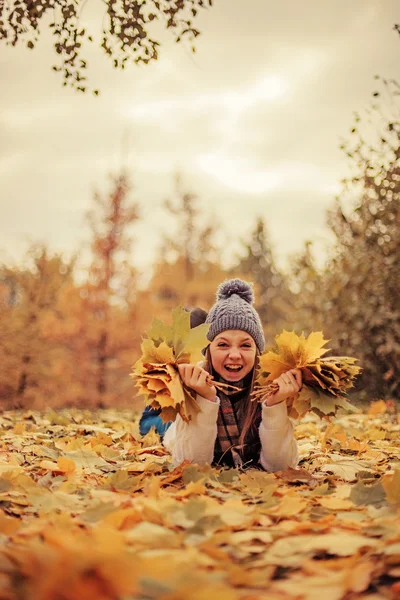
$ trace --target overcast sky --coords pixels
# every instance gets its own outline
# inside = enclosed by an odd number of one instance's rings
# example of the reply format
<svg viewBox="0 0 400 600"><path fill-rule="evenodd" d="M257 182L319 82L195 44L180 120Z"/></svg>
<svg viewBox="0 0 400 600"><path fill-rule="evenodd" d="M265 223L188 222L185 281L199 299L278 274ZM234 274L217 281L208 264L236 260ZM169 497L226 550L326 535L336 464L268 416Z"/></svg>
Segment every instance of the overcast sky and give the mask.
<svg viewBox="0 0 400 600"><path fill-rule="evenodd" d="M0 258L20 260L30 240L44 241L54 250L72 253L88 236L83 214L90 207L93 189L108 190L108 174L126 165L134 180L143 220L131 231L136 239L134 258L143 269L152 263L160 236L166 225L161 203L173 189L173 174L179 169L188 187L199 195L205 212L224 222L225 229L232 240L248 235L258 214L265 218L281 265L309 239L316 241L321 249L328 235L324 220L349 166L338 146L351 127L353 113L366 107L376 86L374 74L400 79L400 38L392 26L400 20L399 0L303 0L215 0L214 7L202 13L197 25L201 31L195 56L165 33L158 63L116 72L101 51L88 50L90 85L101 88L101 96L83 95L61 86L61 78L50 69L55 60L50 35L42 28L41 44L33 51L0 45ZM95 28L100 19L100 3L88 0L83 17Z"/></svg>

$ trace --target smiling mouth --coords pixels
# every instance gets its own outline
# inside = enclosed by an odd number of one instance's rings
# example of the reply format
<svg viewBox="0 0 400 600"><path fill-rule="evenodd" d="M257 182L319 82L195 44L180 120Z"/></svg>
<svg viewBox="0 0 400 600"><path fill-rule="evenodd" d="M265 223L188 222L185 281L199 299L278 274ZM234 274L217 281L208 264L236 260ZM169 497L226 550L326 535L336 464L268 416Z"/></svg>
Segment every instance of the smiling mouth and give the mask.
<svg viewBox="0 0 400 600"><path fill-rule="evenodd" d="M228 371L233 373L237 373L242 370L243 366L241 365L225 365L225 369Z"/></svg>

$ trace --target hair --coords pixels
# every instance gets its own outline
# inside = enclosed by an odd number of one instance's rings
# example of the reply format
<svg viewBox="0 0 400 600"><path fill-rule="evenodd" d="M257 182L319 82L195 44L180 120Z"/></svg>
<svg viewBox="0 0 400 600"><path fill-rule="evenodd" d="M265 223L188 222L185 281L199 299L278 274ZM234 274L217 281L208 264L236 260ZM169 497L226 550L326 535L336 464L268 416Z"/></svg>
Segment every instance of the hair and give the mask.
<svg viewBox="0 0 400 600"><path fill-rule="evenodd" d="M246 439L250 429L254 422L256 413L258 406L258 402L251 399L251 394L254 388L255 380L259 362L259 351L257 350L252 373L252 377L248 393L243 408L244 418L242 430L239 437L239 444L243 446L246 442ZM205 355L205 362L204 369L212 375L213 371L212 361L211 357L210 346L208 346Z"/></svg>
<svg viewBox="0 0 400 600"><path fill-rule="evenodd" d="M195 307L189 311L190 313L190 327L191 329L196 327L204 323L205 323L206 319L208 315L208 312L203 309L199 307Z"/></svg>

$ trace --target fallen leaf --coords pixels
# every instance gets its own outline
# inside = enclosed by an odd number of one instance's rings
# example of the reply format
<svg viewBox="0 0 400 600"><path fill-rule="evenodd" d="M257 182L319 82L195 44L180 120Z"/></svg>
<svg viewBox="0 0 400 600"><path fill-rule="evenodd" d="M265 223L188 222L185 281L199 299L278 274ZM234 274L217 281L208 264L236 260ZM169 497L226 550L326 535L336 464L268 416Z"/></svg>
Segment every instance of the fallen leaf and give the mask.
<svg viewBox="0 0 400 600"><path fill-rule="evenodd" d="M60 471L68 474L73 473L76 469L76 465L74 461L65 457L59 457L57 463L58 466Z"/></svg>
<svg viewBox="0 0 400 600"><path fill-rule="evenodd" d="M274 564L293 567L301 565L302 560L307 556L312 556L322 551L339 556L351 556L361 549L365 549L374 548L378 542L374 539L361 535L343 532L337 532L321 535L302 535L283 538L274 542L267 553L266 558L270 564Z"/></svg>
<svg viewBox="0 0 400 600"><path fill-rule="evenodd" d="M354 505L352 501L331 496L329 496L322 498L317 498L320 505L331 510L346 510L354 508Z"/></svg>
<svg viewBox="0 0 400 600"><path fill-rule="evenodd" d="M384 400L380 400L375 402L371 402L370 406L367 412L367 414L372 415L380 415L385 413L386 411L386 404Z"/></svg>
<svg viewBox="0 0 400 600"><path fill-rule="evenodd" d="M387 497L388 501L395 504L400 504L400 469L396 469L393 475L387 475L383 478L382 483L384 489Z"/></svg>
<svg viewBox="0 0 400 600"><path fill-rule="evenodd" d="M358 505L379 504L384 501L386 496L385 491L381 482L377 482L372 484L365 483L364 481L360 480L354 485L352 487L350 495L350 498L354 504Z"/></svg>
<svg viewBox="0 0 400 600"><path fill-rule="evenodd" d="M282 499L278 505L271 508L267 511L267 514L283 517L290 517L301 513L307 506L307 500L300 497L289 495L285 495Z"/></svg>
<svg viewBox="0 0 400 600"><path fill-rule="evenodd" d="M370 467L369 463L365 461L360 461L348 459L342 459L334 461L327 463L321 467L321 471L328 473L332 473L339 478L343 480L348 482L355 481L359 472L368 472L373 473L373 471Z"/></svg>

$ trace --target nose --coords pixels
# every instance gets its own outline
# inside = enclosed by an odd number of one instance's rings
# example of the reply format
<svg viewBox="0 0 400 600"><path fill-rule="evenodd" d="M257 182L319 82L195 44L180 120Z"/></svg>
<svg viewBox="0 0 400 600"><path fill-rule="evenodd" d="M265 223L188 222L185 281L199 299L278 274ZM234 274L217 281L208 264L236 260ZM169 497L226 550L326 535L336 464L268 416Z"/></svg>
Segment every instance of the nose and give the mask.
<svg viewBox="0 0 400 600"><path fill-rule="evenodd" d="M229 353L229 357L232 359L237 359L241 357L240 349L237 347L232 346L230 349Z"/></svg>

